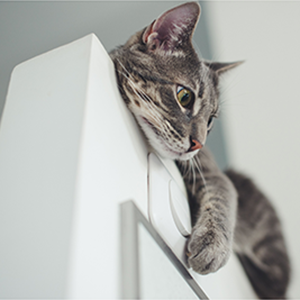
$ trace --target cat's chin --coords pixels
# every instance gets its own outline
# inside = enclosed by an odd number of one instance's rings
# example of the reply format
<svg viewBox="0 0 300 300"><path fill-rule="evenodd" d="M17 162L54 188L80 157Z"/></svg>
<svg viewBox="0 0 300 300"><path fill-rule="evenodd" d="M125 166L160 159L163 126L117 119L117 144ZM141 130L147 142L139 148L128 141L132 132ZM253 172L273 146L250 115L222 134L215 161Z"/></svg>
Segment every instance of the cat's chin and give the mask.
<svg viewBox="0 0 300 300"><path fill-rule="evenodd" d="M189 160L195 156L199 151L200 150L195 150L195 151L187 153L182 154L179 158L178 158L175 160L185 161Z"/></svg>
<svg viewBox="0 0 300 300"><path fill-rule="evenodd" d="M150 144L162 157L174 160L182 161L186 161L189 160L195 156L199 151L199 149L189 152L179 152L174 150L169 147L168 146L165 142L158 139L154 139L156 140L150 140Z"/></svg>
<svg viewBox="0 0 300 300"><path fill-rule="evenodd" d="M181 161L185 161L189 160L195 156L199 151L200 150L194 150L196 151L181 154L178 158L175 158L176 160Z"/></svg>
<svg viewBox="0 0 300 300"><path fill-rule="evenodd" d="M157 151L161 156L169 159L181 161L185 161L189 160L195 156L199 151L200 150L196 150L192 152L185 153L181 153L173 151L169 149L157 149Z"/></svg>

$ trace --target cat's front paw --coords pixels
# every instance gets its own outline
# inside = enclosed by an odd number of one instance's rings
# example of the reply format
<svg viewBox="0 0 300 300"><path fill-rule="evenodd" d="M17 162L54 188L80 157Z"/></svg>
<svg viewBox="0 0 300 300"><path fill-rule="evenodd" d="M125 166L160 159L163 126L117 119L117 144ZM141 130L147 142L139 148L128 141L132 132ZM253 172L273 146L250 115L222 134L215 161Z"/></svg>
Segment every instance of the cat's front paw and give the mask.
<svg viewBox="0 0 300 300"><path fill-rule="evenodd" d="M215 272L224 265L227 261L230 255L231 249L231 243L228 239L226 235L221 231L216 230L215 228L211 229L207 226L198 226L193 228L193 230L187 244L187 260L188 264L192 269L198 273L202 274L206 274L210 273Z"/></svg>

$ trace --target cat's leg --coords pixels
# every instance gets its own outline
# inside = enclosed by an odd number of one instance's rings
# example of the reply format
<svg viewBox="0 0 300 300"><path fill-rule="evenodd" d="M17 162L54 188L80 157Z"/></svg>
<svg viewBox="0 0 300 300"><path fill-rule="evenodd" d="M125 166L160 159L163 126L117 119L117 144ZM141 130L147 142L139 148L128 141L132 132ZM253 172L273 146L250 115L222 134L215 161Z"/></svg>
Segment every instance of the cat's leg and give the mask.
<svg viewBox="0 0 300 300"><path fill-rule="evenodd" d="M235 233L234 248L257 295L263 299L281 299L285 298L290 276L290 264L279 220L274 209L268 200L253 183L250 179L240 174L233 171L226 171L227 175L233 183L239 194L238 203L238 215Z"/></svg>
<svg viewBox="0 0 300 300"><path fill-rule="evenodd" d="M226 263L231 253L236 215L237 201L237 193L232 183L217 167L211 156L206 149L202 149L194 160L200 159L202 174L195 168L194 172L185 175L184 178L189 198L190 205L193 224L192 232L187 244L188 265L201 274L205 274L217 271L221 267ZM184 164L178 163L179 168L183 175L185 172Z"/></svg>

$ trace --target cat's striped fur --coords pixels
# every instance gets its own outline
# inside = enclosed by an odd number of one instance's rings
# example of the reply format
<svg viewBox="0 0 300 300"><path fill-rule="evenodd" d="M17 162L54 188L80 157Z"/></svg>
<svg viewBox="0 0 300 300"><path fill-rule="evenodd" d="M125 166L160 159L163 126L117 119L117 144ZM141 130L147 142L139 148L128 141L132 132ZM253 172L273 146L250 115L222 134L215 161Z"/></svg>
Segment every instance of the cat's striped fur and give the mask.
<svg viewBox="0 0 300 300"><path fill-rule="evenodd" d="M203 61L199 59L192 45L191 38L200 14L200 7L196 2L184 4L165 13L147 27L131 37L126 44L112 51L110 55L114 62L121 95L154 149L163 156L174 159L183 176L189 197L193 226L192 233L187 244L187 259L189 266L201 274L205 274L216 271L226 263L232 250L236 252L258 296L262 298L284 298L289 281L290 271L289 261L278 218L270 203L251 181L242 175L231 171L224 173L218 168L211 155L204 145L213 120L219 113L218 90L219 76L240 63L221 64ZM192 102L185 106L178 101L178 93L183 87L191 92Z"/></svg>

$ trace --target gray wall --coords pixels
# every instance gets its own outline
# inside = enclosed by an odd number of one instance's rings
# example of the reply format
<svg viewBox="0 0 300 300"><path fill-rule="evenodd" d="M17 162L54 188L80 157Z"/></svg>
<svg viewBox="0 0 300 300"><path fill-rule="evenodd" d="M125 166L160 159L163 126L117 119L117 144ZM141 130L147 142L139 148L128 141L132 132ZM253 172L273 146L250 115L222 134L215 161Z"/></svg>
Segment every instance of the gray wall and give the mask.
<svg viewBox="0 0 300 300"><path fill-rule="evenodd" d="M299 229L300 191L299 187L300 169L300 141L299 137L300 127L299 117L300 105L299 73L300 65L300 1L209 1L208 6L210 14L208 18L210 27L213 34L213 49L216 56L221 60L245 60L245 63L223 79L224 87L223 95L225 100L222 107L230 162L232 167L250 175L274 204L282 221L285 234L292 260L293 278L288 298L300 298L300 250Z"/></svg>

